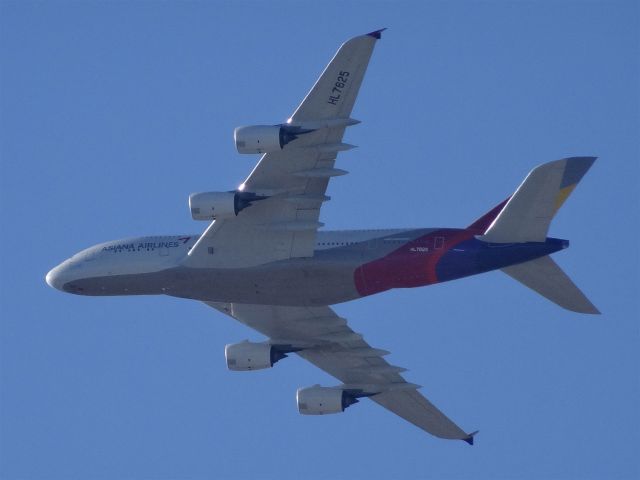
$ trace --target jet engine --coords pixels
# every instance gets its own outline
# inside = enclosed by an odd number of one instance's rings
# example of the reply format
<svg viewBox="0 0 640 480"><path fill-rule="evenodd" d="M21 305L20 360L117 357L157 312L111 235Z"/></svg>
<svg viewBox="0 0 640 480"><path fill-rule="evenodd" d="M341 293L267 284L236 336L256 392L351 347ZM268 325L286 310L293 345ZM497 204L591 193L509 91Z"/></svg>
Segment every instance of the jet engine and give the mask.
<svg viewBox="0 0 640 480"><path fill-rule="evenodd" d="M236 207L236 192L205 192L203 193L194 193L189 196L189 206L193 220L211 220L215 218L225 217L237 215L238 211Z"/></svg>
<svg viewBox="0 0 640 480"><path fill-rule="evenodd" d="M286 353L295 349L282 349L277 346L265 343L256 343L245 341L237 344L229 344L225 346L225 356L228 369L235 371L241 371L256 370L270 368L278 361L287 357Z"/></svg>
<svg viewBox="0 0 640 480"><path fill-rule="evenodd" d="M234 131L234 139L238 153L243 154L260 154L270 152L280 151L289 143L296 139L300 135L310 132L314 130L297 126L293 126L284 124L276 125L264 125L237 127Z"/></svg>
<svg viewBox="0 0 640 480"><path fill-rule="evenodd" d="M297 390L297 402L299 413L305 415L319 415L339 413L343 412L349 406L359 401L356 397L345 390L338 388L323 387L319 385L316 385L311 387L301 388Z"/></svg>
<svg viewBox="0 0 640 480"><path fill-rule="evenodd" d="M205 220L209 221L218 218L237 216L239 212L251 205L254 201L263 200L267 197L248 192L232 192L214 192L194 193L189 196L189 206L193 220Z"/></svg>

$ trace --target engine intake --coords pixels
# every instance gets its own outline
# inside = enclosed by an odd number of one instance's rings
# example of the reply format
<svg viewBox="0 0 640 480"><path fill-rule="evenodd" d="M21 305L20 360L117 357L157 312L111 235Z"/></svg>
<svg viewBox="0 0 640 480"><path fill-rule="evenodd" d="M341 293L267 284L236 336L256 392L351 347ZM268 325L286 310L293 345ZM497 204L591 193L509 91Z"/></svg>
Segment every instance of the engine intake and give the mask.
<svg viewBox="0 0 640 480"><path fill-rule="evenodd" d="M299 350L292 348L288 348L284 346L278 346L265 343L256 343L246 341L236 344L229 344L225 346L225 356L228 369L235 371L243 371L256 370L270 368L277 362L282 359L287 357L287 353Z"/></svg>
<svg viewBox="0 0 640 480"><path fill-rule="evenodd" d="M358 402L358 395L339 388L322 387L316 384L315 386L298 389L296 394L299 413L305 415L319 415L340 413L353 404Z"/></svg>
<svg viewBox="0 0 640 480"><path fill-rule="evenodd" d="M243 154L259 154L278 151L282 150L289 143L298 138L297 136L314 131L309 129L283 124L278 125L264 125L237 127L234 131L234 139L238 153Z"/></svg>

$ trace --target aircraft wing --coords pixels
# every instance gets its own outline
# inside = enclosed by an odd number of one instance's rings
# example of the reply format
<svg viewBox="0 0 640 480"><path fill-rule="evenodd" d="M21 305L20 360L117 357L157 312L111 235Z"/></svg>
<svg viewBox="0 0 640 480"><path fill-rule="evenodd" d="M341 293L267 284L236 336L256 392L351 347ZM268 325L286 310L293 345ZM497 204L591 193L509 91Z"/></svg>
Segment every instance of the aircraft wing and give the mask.
<svg viewBox="0 0 640 480"><path fill-rule="evenodd" d="M293 125L301 125L313 130L300 136L292 147L287 147L280 151L265 154L238 190L268 197L251 205L235 217L214 221L191 250L187 264L200 267L245 267L293 257L309 257L313 255L317 229L323 225L319 220L320 209L323 202L329 199L325 194L330 178L348 173L334 167L337 153L353 147L342 142L346 126L357 124L350 116L376 42L381 30L350 39L342 45L287 123Z"/></svg>
<svg viewBox="0 0 640 480"><path fill-rule="evenodd" d="M272 345L287 344L301 349L297 354L341 381L345 389L356 389L364 391L375 402L434 436L447 439L460 439L472 444L474 433L467 434L416 390L422 387L406 381L400 373L407 369L389 364L383 357L389 353L371 346L328 306L316 307L298 307L209 302L204 303L224 313L267 336Z"/></svg>

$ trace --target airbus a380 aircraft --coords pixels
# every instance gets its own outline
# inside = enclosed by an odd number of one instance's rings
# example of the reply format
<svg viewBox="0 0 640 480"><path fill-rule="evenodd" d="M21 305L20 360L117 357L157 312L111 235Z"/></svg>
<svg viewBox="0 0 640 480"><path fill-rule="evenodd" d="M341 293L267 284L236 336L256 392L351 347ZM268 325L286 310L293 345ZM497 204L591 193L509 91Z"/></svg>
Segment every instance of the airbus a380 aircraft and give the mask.
<svg viewBox="0 0 640 480"><path fill-rule="evenodd" d="M473 442L473 433L466 433L418 392L419 386L404 380L402 367L392 365L383 358L390 352L371 346L329 306L396 288L424 286L498 269L566 309L588 314L599 312L548 255L568 247L568 241L546 237L551 219L595 160L592 156L557 160L534 168L513 195L466 228L318 231L321 205L330 198L325 194L330 178L348 173L335 167L336 154L353 147L342 142L345 129L360 122L350 116L380 30L351 39L343 44L289 120L282 125L238 127L234 134L238 153L263 155L244 183L235 191L191 194L189 204L193 219L211 222L203 234L132 238L104 243L83 250L48 272L46 282L58 290L81 295L166 295L199 300L267 336L262 343L242 342L224 347L228 369L242 371L268 368L293 352L337 378L342 384L332 387L315 386L297 389L298 412L311 415L339 413L365 396L422 429L438 437Z"/></svg>

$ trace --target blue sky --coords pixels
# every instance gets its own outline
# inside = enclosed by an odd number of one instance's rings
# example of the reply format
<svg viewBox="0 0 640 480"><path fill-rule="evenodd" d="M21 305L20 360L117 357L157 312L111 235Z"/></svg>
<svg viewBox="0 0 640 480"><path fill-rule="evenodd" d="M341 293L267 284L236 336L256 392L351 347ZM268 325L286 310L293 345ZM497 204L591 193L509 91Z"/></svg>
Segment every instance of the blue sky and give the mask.
<svg viewBox="0 0 640 480"><path fill-rule="evenodd" d="M640 16L638 2L117 2L4 2L0 2L0 202L1 212L0 477L10 479L399 478L539 478L626 479L640 476L640 351L638 287ZM313 418L299 416L294 405L296 387L336 381L295 357L279 363L273 370L241 374L225 370L224 344L262 337L197 302L162 297L86 298L63 294L45 286L44 273L76 251L102 241L136 235L202 232L206 224L191 221L186 202L189 192L233 189L244 179L258 158L236 154L231 135L237 125L283 122L290 115L337 48L348 37L388 26L376 48L353 115L364 123L349 129L345 141L361 147L340 155L337 166L352 173L333 181L321 219L328 229L467 225L510 193L534 165L567 156L595 155L600 158L555 219L550 234L572 240L571 248L554 256L604 314L585 317L564 311L497 272L427 288L391 292L335 307L371 344L392 351L391 362L409 368L407 380L424 385L423 393L468 431L480 429L475 446L435 439L366 400L341 415Z"/></svg>

